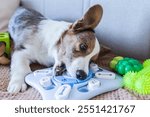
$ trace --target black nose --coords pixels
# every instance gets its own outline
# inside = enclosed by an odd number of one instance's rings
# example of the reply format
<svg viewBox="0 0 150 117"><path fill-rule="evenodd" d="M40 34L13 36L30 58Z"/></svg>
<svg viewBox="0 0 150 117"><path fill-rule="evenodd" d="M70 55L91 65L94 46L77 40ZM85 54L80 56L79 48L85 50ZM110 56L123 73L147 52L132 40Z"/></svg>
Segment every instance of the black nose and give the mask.
<svg viewBox="0 0 150 117"><path fill-rule="evenodd" d="M86 79L87 75L83 70L78 70L77 69L76 74L77 79L82 80Z"/></svg>

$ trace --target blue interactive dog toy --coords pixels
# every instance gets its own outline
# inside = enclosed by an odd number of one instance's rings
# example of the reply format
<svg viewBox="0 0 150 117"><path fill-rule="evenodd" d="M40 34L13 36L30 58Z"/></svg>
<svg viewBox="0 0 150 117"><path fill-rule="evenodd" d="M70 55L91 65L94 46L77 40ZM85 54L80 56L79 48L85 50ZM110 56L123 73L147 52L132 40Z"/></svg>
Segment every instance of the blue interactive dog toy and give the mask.
<svg viewBox="0 0 150 117"><path fill-rule="evenodd" d="M110 91L115 90L123 86L123 81L121 76L117 75L114 73L103 69L97 66L97 65L93 63L91 64L90 65L90 71L88 77L84 80L78 80L77 78L73 78L67 75L67 73L65 73L61 76L53 76L52 69L53 68L42 69L44 70L38 70L26 76L25 80L27 84L28 84L32 86L40 92L44 100L76 100L89 99L97 95Z"/></svg>

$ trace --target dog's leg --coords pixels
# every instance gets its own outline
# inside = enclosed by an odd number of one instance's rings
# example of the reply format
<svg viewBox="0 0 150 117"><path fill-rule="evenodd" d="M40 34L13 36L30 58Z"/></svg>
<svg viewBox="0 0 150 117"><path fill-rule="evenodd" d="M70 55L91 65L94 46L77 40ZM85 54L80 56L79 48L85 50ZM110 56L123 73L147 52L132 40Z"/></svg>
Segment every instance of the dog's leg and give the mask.
<svg viewBox="0 0 150 117"><path fill-rule="evenodd" d="M59 56L58 58L58 51L55 50L53 53L54 59L55 59L55 63L53 69L53 74L56 76L64 74L63 73L66 69L65 65L61 60Z"/></svg>
<svg viewBox="0 0 150 117"><path fill-rule="evenodd" d="M29 73L31 72L30 65L29 67L30 63L28 56L26 54L25 50L21 50L23 51L16 51L13 53L11 65L11 78L7 89L8 91L8 92L12 93L16 93L20 91L22 92L26 90L27 88L27 86L24 80L25 76Z"/></svg>

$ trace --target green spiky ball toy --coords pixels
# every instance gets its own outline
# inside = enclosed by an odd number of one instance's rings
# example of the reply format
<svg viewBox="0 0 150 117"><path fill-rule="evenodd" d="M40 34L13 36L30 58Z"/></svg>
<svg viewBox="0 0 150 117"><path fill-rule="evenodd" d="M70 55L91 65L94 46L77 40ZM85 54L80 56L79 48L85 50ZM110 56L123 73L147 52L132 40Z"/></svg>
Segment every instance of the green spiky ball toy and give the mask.
<svg viewBox="0 0 150 117"><path fill-rule="evenodd" d="M124 86L128 88L130 90L132 90L140 94L145 95L149 95L150 93L150 59L146 60L143 64L144 67L141 71L137 72L128 72L128 73L124 75Z"/></svg>
<svg viewBox="0 0 150 117"><path fill-rule="evenodd" d="M150 76L149 76L143 75L145 76L142 76L136 80L135 85L135 91L140 94L146 95L150 94Z"/></svg>
<svg viewBox="0 0 150 117"><path fill-rule="evenodd" d="M134 90L136 88L134 86L136 79L137 72L128 72L124 77L124 86L128 88L130 90Z"/></svg>

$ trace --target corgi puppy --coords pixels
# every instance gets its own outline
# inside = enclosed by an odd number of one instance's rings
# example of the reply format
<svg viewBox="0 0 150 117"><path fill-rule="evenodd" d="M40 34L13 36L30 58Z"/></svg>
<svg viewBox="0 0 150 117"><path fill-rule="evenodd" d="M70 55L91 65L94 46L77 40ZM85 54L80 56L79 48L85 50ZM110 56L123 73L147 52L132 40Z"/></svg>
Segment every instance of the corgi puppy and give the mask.
<svg viewBox="0 0 150 117"><path fill-rule="evenodd" d="M56 21L46 18L42 15L34 10L28 9L21 7L18 8L10 20L9 25L9 32L14 42L14 51L12 55L11 64L11 69L10 73L11 77L8 88L7 87L8 92L13 93L21 92L26 90L27 86L24 80L25 76L31 72L30 65L32 63L37 62L46 66L54 65L53 70L55 75L60 75L64 72L64 68L71 75L69 76L75 77L81 80L84 80L88 74L89 70L89 64L90 60L95 60L98 55L100 51L100 45L95 35L94 30L99 23L101 19L103 11L101 6L97 4L89 8L82 18L73 23L62 21Z"/></svg>

